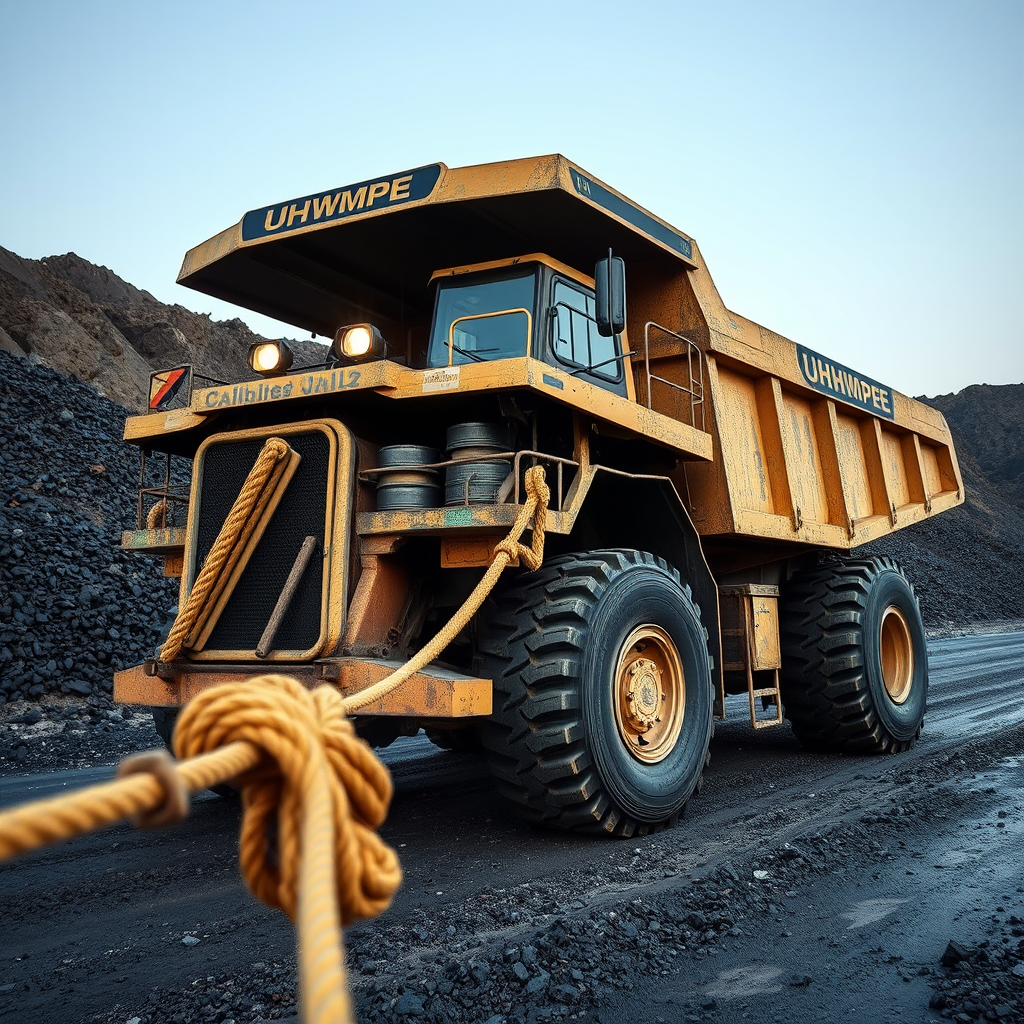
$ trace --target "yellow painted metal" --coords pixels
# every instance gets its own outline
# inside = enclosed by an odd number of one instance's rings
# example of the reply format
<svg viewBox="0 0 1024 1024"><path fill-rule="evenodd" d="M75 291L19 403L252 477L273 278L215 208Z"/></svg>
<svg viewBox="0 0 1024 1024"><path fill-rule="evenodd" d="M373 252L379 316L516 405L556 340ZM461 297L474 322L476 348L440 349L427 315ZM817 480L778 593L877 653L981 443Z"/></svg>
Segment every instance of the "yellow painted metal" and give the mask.
<svg viewBox="0 0 1024 1024"><path fill-rule="evenodd" d="M352 712L357 715L426 718L463 718L489 715L492 708L492 685L490 680L465 676L429 665L414 675L398 689L381 700ZM180 707L204 690L224 682L246 681L255 674L252 665L183 666L179 663L162 668L163 675L156 675L154 664L148 662L114 673L114 698L117 703L158 707ZM385 677L402 663L395 661L372 661L353 658L338 658L327 661L289 667L288 673L309 689L328 681L337 685L345 696L352 696Z"/></svg>
<svg viewBox="0 0 1024 1024"><path fill-rule="evenodd" d="M637 404L628 397L620 397L560 368L532 358L523 357L466 364L450 367L415 369L384 360L339 369L301 372L275 378L273 385L257 382L197 389L193 393L191 410L197 414L287 402L295 408L280 412L282 416L300 417L301 402L369 390L395 400L414 399L446 392L462 393L522 389L528 389L677 452L680 458L711 460L713 447L711 435L673 417ZM156 444L168 435L163 414L130 417L126 423L124 438L137 444ZM206 423L203 415L190 419L188 430Z"/></svg>
<svg viewBox="0 0 1024 1024"><path fill-rule="evenodd" d="M719 455L712 466L689 464L681 471L690 495L691 517L701 534L798 541L845 550L963 502L962 481L950 433L940 414L913 400L892 392L895 420L886 421L821 395L794 380L795 370L785 378L707 356L715 448ZM775 335L773 345L795 347Z"/></svg>
<svg viewBox="0 0 1024 1024"><path fill-rule="evenodd" d="M723 666L726 671L745 671L748 665L754 672L781 668L778 602L779 588L775 586L751 584L719 587L723 643Z"/></svg>
<svg viewBox="0 0 1024 1024"><path fill-rule="evenodd" d="M161 437L202 427L207 423L207 416L187 409L176 409L166 412L151 413L128 417L124 429L124 439L130 442L139 443L148 439Z"/></svg>
<svg viewBox="0 0 1024 1024"><path fill-rule="evenodd" d="M663 240L665 231L692 243L684 234L558 154L459 168L440 167L439 181L425 198L396 205L362 206L341 221L305 221L273 236L243 240L242 221L187 252L178 277L179 283L225 297L234 288L232 299L269 312L268 298L258 297L256 275L245 275L241 269L248 266L247 251L264 251L263 285L273 280L280 294L273 296L278 317L327 336L340 324L317 323L311 309L299 309L301 290L293 283L294 298L283 281L291 256L279 244L315 235L320 247L336 247L339 255L358 243L372 222L378 236L380 224L401 222L414 250L424 244L419 232L427 233L438 219L420 216L424 207L435 207L440 217L462 218L462 236L445 239L449 247L465 246L467 264L480 259L472 252L482 244L472 217L480 216L479 231L495 233L495 211L500 211L499 225L512 218L524 237L545 243L536 247L560 260L558 248L570 246L573 229L605 234L606 244L642 243L643 250L664 254L683 265L693 265L692 259ZM415 253L394 253L395 272L408 274ZM604 206L596 198L597 188L608 197ZM358 321L350 316L339 323ZM279 268L280 279L270 276Z"/></svg>
<svg viewBox="0 0 1024 1024"><path fill-rule="evenodd" d="M755 730L782 724L783 717L779 678L779 670L782 664L779 625L778 603L779 587L754 583L719 587L723 667L726 673L743 673L749 703L750 723ZM757 702L765 699L774 709L770 717L758 718ZM770 679L770 685L756 687L754 676L755 671ZM717 698L724 718L724 681Z"/></svg>
<svg viewBox="0 0 1024 1024"><path fill-rule="evenodd" d="M437 270L430 275L429 283L432 284L441 279L461 276L465 274L492 271L532 263L540 263L590 289L594 289L594 280L592 276L582 273L574 268L543 253L532 253L526 255L469 264Z"/></svg>
<svg viewBox="0 0 1024 1024"><path fill-rule="evenodd" d="M695 338L704 351L716 457L712 465L687 464L683 469L695 525L703 535L756 537L847 549L963 502L963 485L950 433L941 414L922 403L889 389L872 389L869 412L852 402L823 394L807 385L794 342L726 309L696 246L694 270L667 268L654 280L630 283L647 316L667 305L675 309L682 332Z"/></svg>
<svg viewBox="0 0 1024 1024"><path fill-rule="evenodd" d="M615 719L619 737L631 755L645 764L659 763L674 750L684 722L686 698L684 671L678 651L670 635L657 624L642 624L631 631L620 650L615 671L614 687Z"/></svg>
<svg viewBox="0 0 1024 1024"><path fill-rule="evenodd" d="M646 366L634 352L627 399L616 396L556 367L527 358L426 369L386 362L287 376L268 383L197 389L185 420L170 421L173 412L130 420L125 436L140 443L196 427L207 413L280 401L294 402L367 390L399 401L444 393L529 389L630 434L674 450L684 463L673 476L700 534L723 539L738 537L847 549L961 503L962 480L947 425L939 412L883 386L869 388L866 408L814 389L801 373L796 344L726 308L694 241L558 155L455 169L440 166L437 184L426 198L397 206L367 207L336 223L296 223L288 238L310 237L357 262L378 236L391 259L388 238L403 238L394 271L405 283L401 301L410 302L407 282L423 267L423 304L437 278L535 260L589 283L593 247L584 260L571 242L581 231L615 244L627 256L629 321L662 325L670 333L652 338ZM236 288L242 266L254 271L253 289L267 290L245 252L257 251L274 269L282 303L298 270L277 237L242 242L240 224L192 251L183 266L182 281L209 290ZM651 409L636 405L634 377L686 384L685 352L677 337L691 340L702 353L707 433L688 425L688 395L664 384L652 385ZM504 231L521 243L542 242L530 255L480 261L478 254ZM430 267L437 227L449 218L454 227L448 251L472 257L446 269ZM684 240L689 256L671 247L662 230Z"/></svg>

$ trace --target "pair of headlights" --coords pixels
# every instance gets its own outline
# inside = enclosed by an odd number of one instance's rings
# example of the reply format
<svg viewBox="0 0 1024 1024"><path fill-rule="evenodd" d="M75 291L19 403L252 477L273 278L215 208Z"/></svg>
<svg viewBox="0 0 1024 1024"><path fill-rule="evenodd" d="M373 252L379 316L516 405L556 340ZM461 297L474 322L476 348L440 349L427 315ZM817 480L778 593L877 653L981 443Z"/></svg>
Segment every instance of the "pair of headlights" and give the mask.
<svg viewBox="0 0 1024 1024"><path fill-rule="evenodd" d="M332 358L340 362L354 363L383 358L386 348L382 333L371 324L358 324L340 328L335 333L330 350ZM251 344L248 355L249 364L253 370L263 376L276 376L286 373L292 365L293 353L285 341L262 341Z"/></svg>

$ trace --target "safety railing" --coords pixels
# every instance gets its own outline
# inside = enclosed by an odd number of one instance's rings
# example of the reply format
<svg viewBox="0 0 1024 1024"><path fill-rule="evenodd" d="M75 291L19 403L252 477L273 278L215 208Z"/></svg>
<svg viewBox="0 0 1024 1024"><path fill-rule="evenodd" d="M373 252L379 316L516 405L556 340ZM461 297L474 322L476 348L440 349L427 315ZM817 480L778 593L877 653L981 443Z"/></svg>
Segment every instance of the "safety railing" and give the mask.
<svg viewBox="0 0 1024 1024"><path fill-rule="evenodd" d="M420 472L426 470L442 470L462 464L513 461L513 467L505 481L497 491L496 504L511 503L519 505L525 502L523 481L529 468L537 465L553 468L555 480L549 486L553 492L549 507L553 511L563 511L568 491L575 479L575 473L567 480L566 467L578 472L580 465L578 461L535 450L488 452L423 464L417 463L406 466L373 467L359 471L359 480L365 483L373 483L380 474L404 470ZM524 468L524 460L529 460Z"/></svg>
<svg viewBox="0 0 1024 1024"><path fill-rule="evenodd" d="M688 396L689 416L689 425L705 432L705 401L703 375L703 363L700 350L694 342L677 332L664 327L650 320L644 327L644 365L642 377L644 384L644 402L649 409L653 409L653 383L659 383ZM681 354L685 353L687 371L686 382L673 381L652 372L650 352L652 330L682 343Z"/></svg>
<svg viewBox="0 0 1024 1024"><path fill-rule="evenodd" d="M190 485L186 483L172 483L172 455L164 452L163 478L159 483L149 484L152 456L146 449L142 449L140 458L139 489L137 504L137 528L141 530L154 526L165 528L180 520L182 524L187 516L187 509L190 499ZM179 509L183 515L176 515L171 512L175 508ZM151 517L160 519L159 523L149 523Z"/></svg>

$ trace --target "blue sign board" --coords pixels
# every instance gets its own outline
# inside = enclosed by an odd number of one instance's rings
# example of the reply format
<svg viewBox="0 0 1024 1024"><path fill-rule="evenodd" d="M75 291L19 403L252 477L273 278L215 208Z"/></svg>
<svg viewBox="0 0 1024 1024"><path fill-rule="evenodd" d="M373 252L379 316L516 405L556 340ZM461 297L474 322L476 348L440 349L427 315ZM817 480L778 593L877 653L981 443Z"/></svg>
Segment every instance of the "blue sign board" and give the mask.
<svg viewBox="0 0 1024 1024"><path fill-rule="evenodd" d="M250 241L341 220L356 214L372 212L423 199L430 195L441 175L441 165L434 164L288 201L245 213L242 223L242 241Z"/></svg>
<svg viewBox="0 0 1024 1024"><path fill-rule="evenodd" d="M813 389L831 398L851 404L876 416L890 420L895 420L891 389L797 344L797 358L803 380Z"/></svg>
<svg viewBox="0 0 1024 1024"><path fill-rule="evenodd" d="M692 260L692 245L690 240L665 225L595 181L586 177L573 167L571 177L577 193L589 199L675 251Z"/></svg>

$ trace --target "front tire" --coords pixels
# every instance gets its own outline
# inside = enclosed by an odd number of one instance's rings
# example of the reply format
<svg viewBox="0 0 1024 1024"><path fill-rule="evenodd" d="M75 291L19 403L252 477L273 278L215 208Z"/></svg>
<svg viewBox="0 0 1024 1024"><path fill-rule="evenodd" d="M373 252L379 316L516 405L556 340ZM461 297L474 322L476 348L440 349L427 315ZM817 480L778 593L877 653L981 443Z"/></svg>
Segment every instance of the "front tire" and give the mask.
<svg viewBox="0 0 1024 1024"><path fill-rule="evenodd" d="M782 605L782 695L786 714L798 739L808 748L857 753L895 753L908 749L921 733L926 704L928 683L927 652L922 617L912 587L898 564L888 557L843 558L795 576L786 589Z"/></svg>
<svg viewBox="0 0 1024 1024"><path fill-rule="evenodd" d="M557 557L533 573L520 575L503 594L485 606L480 634L481 674L494 680L494 711L480 735L500 791L524 817L557 827L627 836L651 832L674 823L702 779L712 731L712 685L706 635L697 606L675 570L654 555L631 550L609 550Z"/></svg>

